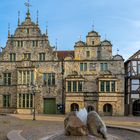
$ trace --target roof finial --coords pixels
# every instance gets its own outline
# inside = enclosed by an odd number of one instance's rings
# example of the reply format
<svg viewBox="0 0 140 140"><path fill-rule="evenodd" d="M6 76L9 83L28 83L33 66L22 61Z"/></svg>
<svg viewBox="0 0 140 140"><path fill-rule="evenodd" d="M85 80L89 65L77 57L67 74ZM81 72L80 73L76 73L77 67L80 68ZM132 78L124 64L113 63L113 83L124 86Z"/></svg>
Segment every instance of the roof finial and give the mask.
<svg viewBox="0 0 140 140"><path fill-rule="evenodd" d="M26 12L27 18L30 18L30 8L31 6L29 0L26 2L25 1L25 5L27 8L27 14Z"/></svg>
<svg viewBox="0 0 140 140"><path fill-rule="evenodd" d="M18 11L18 27L20 24L20 11Z"/></svg>
<svg viewBox="0 0 140 140"><path fill-rule="evenodd" d="M36 23L38 26L38 22L39 12L37 9L37 19Z"/></svg>
<svg viewBox="0 0 140 140"><path fill-rule="evenodd" d="M10 37L10 23L8 23L8 37Z"/></svg>
<svg viewBox="0 0 140 140"><path fill-rule="evenodd" d="M46 35L48 35L48 20L46 23Z"/></svg>
<svg viewBox="0 0 140 140"><path fill-rule="evenodd" d="M92 27L92 31L94 31L94 21L93 19Z"/></svg>
<svg viewBox="0 0 140 140"><path fill-rule="evenodd" d="M118 56L119 49L117 47L117 54Z"/></svg>
<svg viewBox="0 0 140 140"><path fill-rule="evenodd" d="M55 48L57 52L58 39L56 37Z"/></svg>

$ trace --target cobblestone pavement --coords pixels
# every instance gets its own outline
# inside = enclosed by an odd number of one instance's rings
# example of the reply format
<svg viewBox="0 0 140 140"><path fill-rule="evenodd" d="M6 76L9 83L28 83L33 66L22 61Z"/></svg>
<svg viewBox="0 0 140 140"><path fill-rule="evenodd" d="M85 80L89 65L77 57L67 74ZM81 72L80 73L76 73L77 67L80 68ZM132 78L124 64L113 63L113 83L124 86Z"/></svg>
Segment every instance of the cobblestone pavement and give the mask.
<svg viewBox="0 0 140 140"><path fill-rule="evenodd" d="M0 116L0 140L6 140L6 135L9 131L14 130L23 130L22 135L23 136L27 139L30 140L37 140L42 137L44 137L48 135L52 135L55 134L55 133L63 130L63 124L64 116L62 115L36 115L36 121L32 121L32 115L19 115L12 114L12 115ZM117 125L122 126L126 126L140 129L140 117L102 117L106 124ZM113 129L109 129L111 133L113 133ZM117 133L122 133L122 129L120 132L114 131ZM126 132L125 132L121 135L125 136L126 134ZM126 140L130 140L132 139L128 139ZM138 139L139 140L140 138Z"/></svg>

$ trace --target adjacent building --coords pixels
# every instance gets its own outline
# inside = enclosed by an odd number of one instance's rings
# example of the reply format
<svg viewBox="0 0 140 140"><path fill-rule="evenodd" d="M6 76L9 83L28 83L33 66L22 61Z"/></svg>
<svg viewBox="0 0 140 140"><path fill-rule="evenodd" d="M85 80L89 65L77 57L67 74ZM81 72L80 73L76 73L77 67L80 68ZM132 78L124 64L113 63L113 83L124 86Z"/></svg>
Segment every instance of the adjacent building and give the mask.
<svg viewBox="0 0 140 140"><path fill-rule="evenodd" d="M125 63L125 70L126 74L125 83L125 107L126 115L140 115L140 50L138 50L135 54L130 57Z"/></svg>
<svg viewBox="0 0 140 140"><path fill-rule="evenodd" d="M62 113L62 109L66 113L74 110L78 110L85 107L88 111L95 110L101 115L124 115L124 59L118 54L114 56L112 54L112 45L110 41L106 40L101 41L99 33L93 30L93 31L88 32L85 42L80 40L76 42L72 51L58 51L50 45L48 37L47 30L45 34L41 33L37 20L36 24L31 20L29 8L25 19L21 24L19 19L18 22L18 26L15 31L14 35L11 35L9 30L6 46L2 51L0 57L0 112L13 113L32 113L35 106L36 110L36 113L42 113L49 114Z"/></svg>

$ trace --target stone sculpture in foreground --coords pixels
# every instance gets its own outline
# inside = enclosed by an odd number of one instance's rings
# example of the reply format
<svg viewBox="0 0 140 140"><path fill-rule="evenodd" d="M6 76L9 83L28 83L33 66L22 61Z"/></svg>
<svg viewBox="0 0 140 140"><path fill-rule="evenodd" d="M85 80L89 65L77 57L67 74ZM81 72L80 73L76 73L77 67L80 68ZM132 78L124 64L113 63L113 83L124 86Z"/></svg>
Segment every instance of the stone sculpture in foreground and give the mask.
<svg viewBox="0 0 140 140"><path fill-rule="evenodd" d="M90 134L95 136L102 137L106 139L107 137L107 129L105 124L102 120L100 116L94 111L92 111L88 114L87 119L87 126L89 133Z"/></svg>
<svg viewBox="0 0 140 140"><path fill-rule="evenodd" d="M107 137L107 129L104 122L103 122L101 118L95 111L91 111L90 113L87 113L86 109L82 109L78 112L70 112L66 117L64 121L65 134L68 135L79 136L92 135L106 139Z"/></svg>
<svg viewBox="0 0 140 140"><path fill-rule="evenodd" d="M75 112L70 112L66 117L64 121L65 134L67 135L80 136L88 135L88 133L87 126L83 124L83 122L77 117Z"/></svg>

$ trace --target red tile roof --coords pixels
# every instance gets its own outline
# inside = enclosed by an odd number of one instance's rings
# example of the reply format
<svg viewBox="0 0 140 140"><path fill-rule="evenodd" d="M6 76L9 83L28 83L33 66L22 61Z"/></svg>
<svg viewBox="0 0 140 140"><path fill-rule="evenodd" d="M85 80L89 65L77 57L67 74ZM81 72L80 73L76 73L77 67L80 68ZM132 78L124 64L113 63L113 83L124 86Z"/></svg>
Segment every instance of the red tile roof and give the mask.
<svg viewBox="0 0 140 140"><path fill-rule="evenodd" d="M57 51L58 60L59 59L64 59L66 57L70 56L74 58L74 51Z"/></svg>

